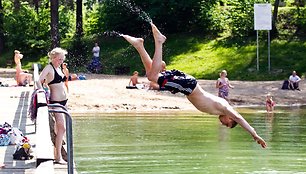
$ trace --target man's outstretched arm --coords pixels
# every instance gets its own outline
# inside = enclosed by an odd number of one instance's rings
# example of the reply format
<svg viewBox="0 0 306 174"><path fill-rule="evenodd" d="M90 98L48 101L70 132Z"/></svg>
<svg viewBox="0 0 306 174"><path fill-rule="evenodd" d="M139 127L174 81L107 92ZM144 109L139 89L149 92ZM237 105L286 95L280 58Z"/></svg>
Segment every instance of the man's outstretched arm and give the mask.
<svg viewBox="0 0 306 174"><path fill-rule="evenodd" d="M242 127L247 131L249 132L256 142L262 146L264 148L268 147L267 146L266 142L260 137L252 126L250 126L250 124L236 111L231 107L229 107L227 108L228 112L228 115Z"/></svg>

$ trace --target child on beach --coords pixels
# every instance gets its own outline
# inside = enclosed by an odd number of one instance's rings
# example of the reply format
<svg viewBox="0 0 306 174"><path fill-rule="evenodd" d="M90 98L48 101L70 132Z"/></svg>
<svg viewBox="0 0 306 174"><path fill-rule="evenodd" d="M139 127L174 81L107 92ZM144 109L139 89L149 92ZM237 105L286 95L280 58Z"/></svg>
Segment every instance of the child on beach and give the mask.
<svg viewBox="0 0 306 174"><path fill-rule="evenodd" d="M162 53L163 45L166 40L166 38L151 21L152 30L155 43L155 50L154 55L152 60L147 52L144 47L144 40L141 38L137 38L127 35L119 35L121 36L132 45L133 45L139 54L146 71L146 73L148 80L159 84L159 87L169 91L174 94L180 92L186 95L187 99L200 111L215 115L219 115L219 119L222 124L230 128L234 127L238 124L242 127L252 136L254 140L264 148L267 146L265 141L257 134L254 128L250 126L248 122L224 99L211 94L202 89L202 88L197 82L195 78L182 72L178 70L166 70L161 73L162 67Z"/></svg>
<svg viewBox="0 0 306 174"><path fill-rule="evenodd" d="M275 104L275 102L274 102L271 94L269 92L266 97L266 111L269 112L273 112Z"/></svg>
<svg viewBox="0 0 306 174"><path fill-rule="evenodd" d="M130 77L129 86L137 86L135 85L140 84L138 80L138 75L139 75L138 71L134 71L132 76Z"/></svg>
<svg viewBox="0 0 306 174"><path fill-rule="evenodd" d="M127 89L142 89L146 86L144 84L139 82L138 79L138 75L139 75L138 71L134 71L132 76L130 78L129 85L128 83Z"/></svg>

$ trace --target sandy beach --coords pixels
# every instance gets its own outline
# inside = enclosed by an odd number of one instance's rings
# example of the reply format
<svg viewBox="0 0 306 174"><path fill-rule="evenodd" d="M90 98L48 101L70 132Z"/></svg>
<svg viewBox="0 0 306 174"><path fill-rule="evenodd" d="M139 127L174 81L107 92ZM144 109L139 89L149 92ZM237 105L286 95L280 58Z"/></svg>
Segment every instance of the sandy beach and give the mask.
<svg viewBox="0 0 306 174"><path fill-rule="evenodd" d="M85 72L86 80L69 81L69 95L68 108L71 113L85 113L106 112L106 113L119 112L198 112L191 103L187 100L185 96L181 94L176 94L174 95L166 91L162 91L142 89L126 89L130 76L122 76L98 74L86 74ZM265 106L265 97L267 93L271 93L276 102L276 106L283 106L306 105L306 85L303 79L300 84L301 91L281 90L281 88L283 81L258 81L254 82L248 81L231 81L231 83L235 88L230 90L230 103L236 107L249 106ZM14 79L15 71L14 69L0 69L0 79L2 83L5 83L12 87L15 83ZM216 80L198 80L203 89L213 94L217 95L217 90L215 87ZM144 82L148 82L145 77L140 77L139 81Z"/></svg>
<svg viewBox="0 0 306 174"><path fill-rule="evenodd" d="M189 112L198 112L191 103L187 100L185 96L181 94L172 94L166 91L162 91L141 89L125 89L129 81L129 76L116 76L108 75L86 74L87 80L69 81L70 90L69 103L69 108L71 112L152 112L180 112L184 111ZM236 107L249 106L265 106L265 98L267 93L271 93L276 101L277 106L285 106L302 105L306 104L306 100L304 96L306 96L305 84L303 80L300 85L301 91L281 90L281 88L283 81L260 81L256 82L244 81L231 81L231 83L235 88L230 90L230 103ZM216 80L199 80L199 83L204 90L217 95L217 90L215 87ZM146 77L140 77L140 82L147 82Z"/></svg>

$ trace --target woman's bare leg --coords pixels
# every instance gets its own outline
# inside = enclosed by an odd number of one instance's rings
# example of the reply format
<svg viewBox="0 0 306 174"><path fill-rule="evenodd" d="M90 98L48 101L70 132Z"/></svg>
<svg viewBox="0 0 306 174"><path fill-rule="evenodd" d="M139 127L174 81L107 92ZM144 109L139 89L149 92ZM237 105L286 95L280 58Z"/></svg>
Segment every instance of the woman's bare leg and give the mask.
<svg viewBox="0 0 306 174"><path fill-rule="evenodd" d="M127 35L120 35L123 37L132 45L133 45L135 49L136 49L140 56L143 64L145 68L147 76L149 74L150 74L151 69L152 65L152 60L151 58L145 49L143 43L145 41L141 38L137 38Z"/></svg>
<svg viewBox="0 0 306 174"><path fill-rule="evenodd" d="M56 132L55 146L56 148L56 156L55 161L61 163L61 164L65 164L67 163L63 160L61 151L62 147L62 143L64 135L66 129L65 128L65 124L64 115L60 113L56 113L55 115L56 127L55 126Z"/></svg>

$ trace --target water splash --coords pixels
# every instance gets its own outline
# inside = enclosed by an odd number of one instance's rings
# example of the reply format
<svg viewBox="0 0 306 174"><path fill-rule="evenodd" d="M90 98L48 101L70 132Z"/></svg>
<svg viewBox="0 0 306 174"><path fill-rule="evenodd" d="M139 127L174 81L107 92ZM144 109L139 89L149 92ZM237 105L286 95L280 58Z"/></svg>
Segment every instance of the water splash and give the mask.
<svg viewBox="0 0 306 174"><path fill-rule="evenodd" d="M114 31L107 31L103 33L105 36L114 37L121 37L122 34L118 32Z"/></svg>
<svg viewBox="0 0 306 174"><path fill-rule="evenodd" d="M143 20L146 22L150 23L152 20L146 12L144 11L134 3L132 3L128 0L119 0L118 2L126 8L131 12L137 15Z"/></svg>

